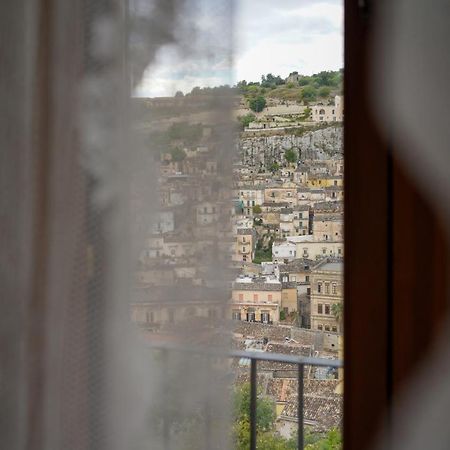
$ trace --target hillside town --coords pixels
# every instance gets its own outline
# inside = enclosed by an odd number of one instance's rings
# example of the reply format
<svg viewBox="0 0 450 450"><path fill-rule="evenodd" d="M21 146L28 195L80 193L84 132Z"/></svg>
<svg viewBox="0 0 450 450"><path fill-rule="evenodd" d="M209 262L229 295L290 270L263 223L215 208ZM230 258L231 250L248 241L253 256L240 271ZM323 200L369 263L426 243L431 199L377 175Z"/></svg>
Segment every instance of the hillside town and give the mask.
<svg viewBox="0 0 450 450"><path fill-rule="evenodd" d="M147 99L138 106L153 110L153 123L140 124L154 144L154 153L159 160L157 217L150 221L144 216L138 184L134 188L134 217L144 236L136 274L136 295L131 306L131 317L145 335L157 339L177 340L174 331L196 329L195 335L183 334L183 339L212 342L231 338L233 348L238 349L338 359L342 355L343 267L344 250L343 241L343 96L332 93L326 98L313 101L295 101L271 98L261 107L251 108L245 95L232 95L230 104L235 141L229 141L230 148L223 148L224 124L211 121L206 110L210 96L178 96L162 99ZM305 371L305 423L317 431L323 432L340 426L342 419L342 375L340 371L308 367ZM276 428L281 435L289 439L295 431L297 419L297 374L290 364L265 362L259 367L258 380L262 392L276 403ZM248 361L235 361L236 384L248 382ZM234 155L228 164L223 157L225 151ZM293 73L283 84L298 82Z"/></svg>

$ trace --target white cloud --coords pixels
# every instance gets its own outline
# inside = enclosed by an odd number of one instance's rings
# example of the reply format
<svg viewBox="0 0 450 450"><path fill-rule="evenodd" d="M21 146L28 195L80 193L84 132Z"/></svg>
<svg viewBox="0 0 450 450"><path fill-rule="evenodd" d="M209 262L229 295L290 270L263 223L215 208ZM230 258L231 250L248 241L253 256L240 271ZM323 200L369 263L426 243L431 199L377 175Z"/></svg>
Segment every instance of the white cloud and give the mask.
<svg viewBox="0 0 450 450"><path fill-rule="evenodd" d="M197 39L193 46L198 50L184 55L173 46L164 47L160 51L153 67L147 70L135 94L141 96L165 96L172 95L178 90L188 92L195 86L214 86L234 83L239 80L258 81L262 74L272 73L285 77L294 70L304 74L316 73L322 70L335 70L343 67L343 0L280 0L276 3L271 0L239 0L236 4L234 27L234 74L229 61L229 30L217 26L217 14L212 15L210 24L204 14L200 16L201 27Z"/></svg>
<svg viewBox="0 0 450 450"><path fill-rule="evenodd" d="M262 74L271 73L280 75L284 77L294 70L304 74L316 73L322 70L335 70L343 67L343 6L342 1L324 1L316 0L302 1L258 2L259 8L253 0L241 0L238 4L236 19L237 32L236 43L235 80L258 81Z"/></svg>

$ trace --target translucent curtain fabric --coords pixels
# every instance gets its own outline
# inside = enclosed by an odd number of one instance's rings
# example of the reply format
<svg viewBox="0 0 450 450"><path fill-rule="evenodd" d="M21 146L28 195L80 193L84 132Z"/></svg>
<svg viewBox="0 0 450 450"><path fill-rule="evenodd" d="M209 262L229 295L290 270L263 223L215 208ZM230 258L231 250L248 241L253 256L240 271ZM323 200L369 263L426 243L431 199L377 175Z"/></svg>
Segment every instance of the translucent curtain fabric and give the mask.
<svg viewBox="0 0 450 450"><path fill-rule="evenodd" d="M196 302L220 315L226 314L227 288L226 260L221 249L227 245L230 210L229 181L234 146L228 111L232 100L223 95L207 99L207 121L197 146L207 146L207 160L214 171L192 171L185 191L184 214L179 214L175 224L194 250L188 267L197 274L197 284L188 287L172 284L163 289L137 287L136 278L140 255L161 212L161 191L168 179L161 179L160 153L151 136L167 130L167 124L147 109L136 108L133 96L145 73L150 84L157 58L169 51L172 65L181 69L178 80L194 75L201 79L209 65L220 64L230 70L232 51L232 6L230 2L120 0L16 1L0 5L2 60L1 212L2 216L1 289L1 386L0 447L11 449L91 449L227 448L229 440L228 422L229 368L224 362L182 352L165 353L153 350L154 337L139 331L130 319L131 304L172 302L177 317L185 314L186 302ZM165 335L186 346L228 348L229 331L223 320L218 333L212 317L178 321ZM198 206L206 203L218 213L212 225L205 227L195 220ZM188 102L169 111L189 123L194 112Z"/></svg>

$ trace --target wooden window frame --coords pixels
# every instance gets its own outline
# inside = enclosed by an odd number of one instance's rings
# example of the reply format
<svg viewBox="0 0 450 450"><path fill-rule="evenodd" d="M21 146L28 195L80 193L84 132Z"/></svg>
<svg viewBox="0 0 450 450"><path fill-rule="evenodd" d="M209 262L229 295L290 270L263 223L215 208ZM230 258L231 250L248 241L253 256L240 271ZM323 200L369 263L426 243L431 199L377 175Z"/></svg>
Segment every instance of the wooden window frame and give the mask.
<svg viewBox="0 0 450 450"><path fill-rule="evenodd" d="M436 213L407 174L400 161L393 157L392 136L382 137L374 117L370 81L373 69L372 53L376 14L375 10L382 2L345 0L344 138L345 188L344 192L345 210L344 246L345 250L344 293L345 365L344 374L344 450L372 449L382 423L388 424L394 398L414 372L417 365L426 354L437 333L446 309L446 295L448 284L448 243ZM423 247L417 237L427 228L427 246ZM423 298L427 299L427 314L423 315ZM392 7L390 2L384 2L384 7ZM372 288L366 289L370 279Z"/></svg>

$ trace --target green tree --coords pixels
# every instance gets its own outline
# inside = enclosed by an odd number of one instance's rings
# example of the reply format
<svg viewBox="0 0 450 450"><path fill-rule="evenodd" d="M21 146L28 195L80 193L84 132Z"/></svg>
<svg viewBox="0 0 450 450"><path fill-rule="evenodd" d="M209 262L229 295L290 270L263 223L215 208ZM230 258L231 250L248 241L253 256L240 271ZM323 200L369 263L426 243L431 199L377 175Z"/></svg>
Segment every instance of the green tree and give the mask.
<svg viewBox="0 0 450 450"><path fill-rule="evenodd" d="M307 85L302 89L301 96L302 100L307 101L313 101L316 99L317 95L317 91L313 86L309 85Z"/></svg>
<svg viewBox="0 0 450 450"><path fill-rule="evenodd" d="M262 75L261 80L261 86L270 88L272 86L276 86L284 84L284 80L279 76L274 76L274 75L270 73L266 75Z"/></svg>
<svg viewBox="0 0 450 450"><path fill-rule="evenodd" d="M252 207L253 214L261 214L262 212L261 206L257 205L256 205Z"/></svg>
<svg viewBox="0 0 450 450"><path fill-rule="evenodd" d="M268 398L262 397L259 391L257 401L257 407L256 422L257 430L262 431L267 431L272 429L275 418L275 404ZM235 389L233 401L233 408L234 416L237 421L250 421L250 383L246 383Z"/></svg>
<svg viewBox="0 0 450 450"><path fill-rule="evenodd" d="M265 433L257 436L257 446L258 450L297 450L297 443L295 439L286 439L273 433Z"/></svg>
<svg viewBox="0 0 450 450"><path fill-rule="evenodd" d="M257 438L257 448L261 450L292 450L296 449L296 439L286 439L278 435L274 432L275 410L275 404L269 399L261 396L259 391L257 401L257 412L256 416ZM233 399L233 409L235 421L233 428L233 434L236 450L247 450L250 446L250 384L247 383L235 388Z"/></svg>
<svg viewBox="0 0 450 450"><path fill-rule="evenodd" d="M254 111L255 112L261 112L264 108L266 105L266 101L264 97L260 95L254 98L250 99L249 104L250 109Z"/></svg>
<svg viewBox="0 0 450 450"><path fill-rule="evenodd" d="M203 128L201 124L190 124L186 122L173 123L168 130L168 135L171 140L182 140L190 144L192 144L200 139L202 132Z"/></svg>
<svg viewBox="0 0 450 450"><path fill-rule="evenodd" d="M175 93L175 97L184 97L184 93L182 91L178 91Z"/></svg>
<svg viewBox="0 0 450 450"><path fill-rule="evenodd" d="M250 113L243 116L239 116L239 118L238 119L241 124L242 128L243 129L247 128L251 122L253 122L255 119L256 118L254 114Z"/></svg>
<svg viewBox="0 0 450 450"><path fill-rule="evenodd" d="M198 86L194 87L191 91L191 95L196 96L196 95L200 95L201 93L201 88Z"/></svg>
<svg viewBox="0 0 450 450"><path fill-rule="evenodd" d="M305 86L311 84L313 81L312 77L308 76L301 76L301 78L299 80L299 85L301 86Z"/></svg>
<svg viewBox="0 0 450 450"><path fill-rule="evenodd" d="M312 109L310 107L306 107L301 116L301 120L307 120L311 118Z"/></svg>
<svg viewBox="0 0 450 450"><path fill-rule="evenodd" d="M183 161L186 157L186 152L182 149L178 147L176 147L171 149L170 153L173 161L178 161L176 162Z"/></svg>
<svg viewBox="0 0 450 450"><path fill-rule="evenodd" d="M332 86L335 81L335 72L331 71L323 71L314 76L319 87L320 86Z"/></svg>
<svg viewBox="0 0 450 450"><path fill-rule="evenodd" d="M341 302L339 303L333 304L331 308L332 313L337 321L342 325L344 309L343 307L343 303Z"/></svg>
<svg viewBox="0 0 450 450"><path fill-rule="evenodd" d="M329 96L331 92L331 89L327 86L322 86L318 91L319 98L320 97L325 98Z"/></svg>
<svg viewBox="0 0 450 450"><path fill-rule="evenodd" d="M297 156L298 158L297 152L293 149L287 149L285 153L285 157L286 161L290 163L295 163L297 160Z"/></svg>
<svg viewBox="0 0 450 450"><path fill-rule="evenodd" d="M331 429L325 437L311 444L307 444L305 447L305 450L342 450L342 438L340 430L336 429Z"/></svg>
<svg viewBox="0 0 450 450"><path fill-rule="evenodd" d="M270 165L269 170L273 173L274 173L278 171L280 167L278 163L277 162L274 162Z"/></svg>

